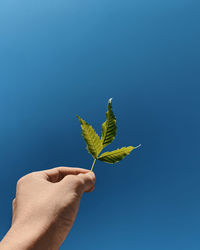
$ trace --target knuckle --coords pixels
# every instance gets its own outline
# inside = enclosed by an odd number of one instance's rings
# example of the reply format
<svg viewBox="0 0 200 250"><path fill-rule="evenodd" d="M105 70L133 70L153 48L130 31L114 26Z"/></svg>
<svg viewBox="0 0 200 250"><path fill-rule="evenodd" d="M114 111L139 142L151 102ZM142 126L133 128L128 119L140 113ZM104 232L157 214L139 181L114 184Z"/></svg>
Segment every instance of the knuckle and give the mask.
<svg viewBox="0 0 200 250"><path fill-rule="evenodd" d="M74 184L72 185L76 187L81 185L82 183L81 179L77 176L73 175L72 174L69 178L68 176L68 180L69 180L71 184Z"/></svg>
<svg viewBox="0 0 200 250"><path fill-rule="evenodd" d="M24 181L25 177L24 176L20 178L17 182L17 186L20 186Z"/></svg>
<svg viewBox="0 0 200 250"><path fill-rule="evenodd" d="M76 178L77 177L73 175L69 175L68 177L67 175L67 179L70 183L74 183Z"/></svg>
<svg viewBox="0 0 200 250"><path fill-rule="evenodd" d="M22 185L25 181L34 175L34 172L30 173L21 177L17 182L17 186L18 186Z"/></svg>
<svg viewBox="0 0 200 250"><path fill-rule="evenodd" d="M16 198L14 198L12 202L13 206L15 206L16 202Z"/></svg>
<svg viewBox="0 0 200 250"><path fill-rule="evenodd" d="M27 177L32 177L38 175L38 172L37 171L33 171L33 172L27 174L23 177L29 178Z"/></svg>
<svg viewBox="0 0 200 250"><path fill-rule="evenodd" d="M77 175L76 182L76 186L79 186L77 187L84 185L84 180L78 176Z"/></svg>

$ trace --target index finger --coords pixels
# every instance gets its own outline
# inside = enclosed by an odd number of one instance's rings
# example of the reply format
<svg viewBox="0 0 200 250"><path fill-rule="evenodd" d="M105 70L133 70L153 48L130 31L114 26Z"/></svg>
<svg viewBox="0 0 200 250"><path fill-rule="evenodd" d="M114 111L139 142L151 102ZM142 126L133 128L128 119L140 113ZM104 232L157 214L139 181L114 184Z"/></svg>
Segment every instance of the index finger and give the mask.
<svg viewBox="0 0 200 250"><path fill-rule="evenodd" d="M41 173L44 177L47 180L51 182L58 182L64 178L65 176L70 175L77 175L81 173L86 173L90 171L91 170L81 168L77 168L61 166L59 167L58 167L46 170L40 171L37 173Z"/></svg>

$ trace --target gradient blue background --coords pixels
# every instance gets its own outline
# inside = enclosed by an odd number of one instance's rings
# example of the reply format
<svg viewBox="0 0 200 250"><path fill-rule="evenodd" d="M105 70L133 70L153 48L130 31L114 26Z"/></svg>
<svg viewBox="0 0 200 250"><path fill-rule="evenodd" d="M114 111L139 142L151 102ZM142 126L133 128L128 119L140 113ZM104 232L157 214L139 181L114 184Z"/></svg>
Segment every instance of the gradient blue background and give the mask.
<svg viewBox="0 0 200 250"><path fill-rule="evenodd" d="M127 145L144 145L139 149L135 150L133 154L114 166L99 162L94 166L97 179L95 192L84 196L77 219L72 230L61 249L82 250L95 249L136 250L200 250L200 166L199 151L200 131L199 101L200 91L200 4L199 0L135 0L129 1L100 0L64 0L0 0L0 167L1 171L0 192L0 237L2 238L10 226L11 214L11 202L15 195L15 187L17 179L30 172L62 165L91 168L92 158L86 151L79 123L75 115L79 114L101 132L101 124L105 118L105 113L108 99L113 96L113 108L117 118L118 132L117 137L108 150Z"/></svg>

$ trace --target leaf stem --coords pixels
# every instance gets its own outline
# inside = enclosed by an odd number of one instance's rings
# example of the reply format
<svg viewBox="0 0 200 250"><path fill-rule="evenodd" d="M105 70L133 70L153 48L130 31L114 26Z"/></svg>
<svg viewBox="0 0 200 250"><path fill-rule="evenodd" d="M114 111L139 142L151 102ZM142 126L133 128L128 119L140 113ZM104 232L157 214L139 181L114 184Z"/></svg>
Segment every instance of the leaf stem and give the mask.
<svg viewBox="0 0 200 250"><path fill-rule="evenodd" d="M90 171L93 171L94 166L97 159L94 159L92 166Z"/></svg>

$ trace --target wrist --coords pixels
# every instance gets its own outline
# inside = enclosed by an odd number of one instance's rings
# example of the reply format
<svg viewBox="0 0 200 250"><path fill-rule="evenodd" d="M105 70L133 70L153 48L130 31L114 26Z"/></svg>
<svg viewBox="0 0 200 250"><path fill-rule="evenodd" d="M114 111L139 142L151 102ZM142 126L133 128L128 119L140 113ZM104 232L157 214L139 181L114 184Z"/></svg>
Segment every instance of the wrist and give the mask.
<svg viewBox="0 0 200 250"><path fill-rule="evenodd" d="M23 230L19 230L12 226L7 233L1 242L0 246L0 250L4 250L10 249L8 250L13 250L17 249L26 250L31 248L31 245L33 240L33 236L29 235L29 231L27 231L23 232Z"/></svg>
<svg viewBox="0 0 200 250"><path fill-rule="evenodd" d="M0 250L19 250L17 249L24 250L44 250L42 249L51 250L59 250L59 248L55 246L52 246L52 244L51 240L48 241L45 236L44 232L46 231L41 229L37 230L33 230L35 229L32 227L31 228L26 225L13 225L7 233L3 239L0 244Z"/></svg>

